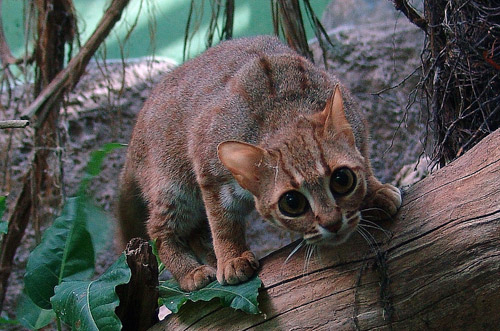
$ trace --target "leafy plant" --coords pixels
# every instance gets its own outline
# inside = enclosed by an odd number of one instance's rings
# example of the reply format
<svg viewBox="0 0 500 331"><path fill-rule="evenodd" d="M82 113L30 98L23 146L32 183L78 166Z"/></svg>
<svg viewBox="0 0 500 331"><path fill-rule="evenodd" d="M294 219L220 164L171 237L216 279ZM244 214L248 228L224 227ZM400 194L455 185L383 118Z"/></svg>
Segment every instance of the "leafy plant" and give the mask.
<svg viewBox="0 0 500 331"><path fill-rule="evenodd" d="M93 281L88 280L95 272L95 252L101 250L107 234L107 218L104 212L92 204L86 193L90 180L100 173L104 157L112 151L124 145L118 144L107 144L101 149L92 153L77 195L66 200L62 213L44 233L41 242L30 255L24 280L27 297L18 305L18 319L25 326L32 328L40 328L51 322L55 314L60 327L59 318L76 329L83 327L87 330L99 325L103 319L110 325L110 330L120 330L121 323L113 312L118 303L118 299L113 289L118 285L126 283L130 280L130 272L123 256L98 279Z"/></svg>
<svg viewBox="0 0 500 331"><path fill-rule="evenodd" d="M209 301L215 298L219 298L224 306L231 307L235 309L239 309L247 313L254 314L262 313L258 307L258 290L263 282L256 276L248 281L237 285L220 285L216 280L205 287L193 292L186 292L182 291L177 283L172 280L168 280L161 283L159 288L160 296L160 303L164 305L174 313L177 313L181 307L188 301Z"/></svg>
<svg viewBox="0 0 500 331"><path fill-rule="evenodd" d="M20 324L29 329L39 329L47 325L54 320L56 316L55 312L51 309L43 309L37 306L24 291L20 297L18 302L16 315Z"/></svg>
<svg viewBox="0 0 500 331"><path fill-rule="evenodd" d="M114 312L115 308L119 305L119 299L115 291L116 286L129 283L131 276L131 272L127 264L125 253L122 253L119 259L101 276L97 280L89 281L67 281L63 282L55 288L55 295L51 298L51 302L55 311L59 313L63 321L72 326L73 329L90 330L121 330L122 325L120 320Z"/></svg>
<svg viewBox="0 0 500 331"><path fill-rule="evenodd" d="M63 281L88 279L94 272L95 256L90 234L86 227L87 216L85 212L86 199L80 196L67 199L61 216L56 219L50 228L44 232L41 243L31 252L27 265L24 279L26 292L36 305L44 309L51 309L50 299L54 294L54 288Z"/></svg>
<svg viewBox="0 0 500 331"><path fill-rule="evenodd" d="M75 329L90 330L120 330L122 325L114 310L119 304L119 299L115 291L116 286L130 282L131 273L124 254L102 275L94 280L90 280L95 270L95 254L104 248L108 228L106 214L92 203L86 192L91 180L100 173L102 163L106 155L123 145L117 144L107 144L100 150L93 152L80 185L77 196L66 200L62 213L44 233L41 242L30 254L25 275L25 290L18 305L17 314L19 323L28 328L35 329L44 327L56 318L59 330L61 320ZM160 288L160 302L176 313L186 301L208 301L218 297L224 305L253 314L259 313L257 298L261 281L257 276L247 282L236 286L221 286L217 281L196 292L187 293L182 291L174 281L162 282Z"/></svg>

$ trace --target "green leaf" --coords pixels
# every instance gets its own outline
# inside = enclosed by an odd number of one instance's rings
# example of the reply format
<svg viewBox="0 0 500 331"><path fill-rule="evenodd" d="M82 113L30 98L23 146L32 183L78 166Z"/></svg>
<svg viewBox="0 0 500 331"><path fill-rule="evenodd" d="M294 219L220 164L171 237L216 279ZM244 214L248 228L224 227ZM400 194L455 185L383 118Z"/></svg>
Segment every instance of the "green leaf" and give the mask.
<svg viewBox="0 0 500 331"><path fill-rule="evenodd" d="M237 285L220 285L216 280L205 287L193 292L186 292L182 291L176 282L172 280L165 281L160 284L160 302L174 313L177 313L182 305L189 300L194 302L199 301L209 301L215 298L219 298L224 306L228 306L252 314L256 314L260 313L257 300L258 290L263 282L256 276L248 281Z"/></svg>
<svg viewBox="0 0 500 331"><path fill-rule="evenodd" d="M131 272L127 264L125 254L122 254L118 260L101 276L97 280L91 281L72 281L64 282L55 288L55 294L51 299L52 305L58 316L75 330L121 330L122 325L115 313L115 309L119 304L119 299L115 291L116 286L123 284L127 284L130 280Z"/></svg>
<svg viewBox="0 0 500 331"><path fill-rule="evenodd" d="M85 197L80 197L82 200L82 212L84 213L84 217L87 229L90 234L95 253L102 252L106 248L108 248L109 237L110 227L110 223L108 215L102 208L98 207L89 199Z"/></svg>
<svg viewBox="0 0 500 331"><path fill-rule="evenodd" d="M0 326L13 325L18 325L19 323L19 321L10 319L7 315L6 313L2 313L2 314L0 317Z"/></svg>
<svg viewBox="0 0 500 331"><path fill-rule="evenodd" d="M6 234L8 231L8 222L2 220L6 207L6 197L4 196L0 196L0 234Z"/></svg>
<svg viewBox="0 0 500 331"><path fill-rule="evenodd" d="M44 232L41 243L33 251L29 257L24 278L26 291L35 304L44 309L51 309L50 299L54 294L54 287L64 280L78 280L87 279L93 274L95 261L94 250L89 233L86 228L86 218L84 198L68 198L61 215L54 221L53 225Z"/></svg>
<svg viewBox="0 0 500 331"><path fill-rule="evenodd" d="M0 196L0 220L1 220L5 211L6 207L6 197L4 196Z"/></svg>
<svg viewBox="0 0 500 331"><path fill-rule="evenodd" d="M6 234L8 231L8 222L6 221L0 221L0 234Z"/></svg>
<svg viewBox="0 0 500 331"><path fill-rule="evenodd" d="M23 292L21 295L17 305L17 311L16 316L18 316L19 323L25 327L29 329L39 329L44 327L54 320L56 316L54 310L46 310L39 307L35 304L33 302L26 293Z"/></svg>
<svg viewBox="0 0 500 331"><path fill-rule="evenodd" d="M156 240L155 238L154 240L150 240L149 243L152 248L152 252L153 254L156 258L158 266L158 271L160 276L162 274L164 270L166 270L165 266L161 260L159 256L158 247L157 249Z"/></svg>
<svg viewBox="0 0 500 331"><path fill-rule="evenodd" d="M109 143L104 145L98 150L92 152L91 156L86 168L84 176L80 184L80 187L78 195L83 195L87 188L90 181L101 172L101 166L105 157L111 152L116 149L126 147L126 145L118 143Z"/></svg>

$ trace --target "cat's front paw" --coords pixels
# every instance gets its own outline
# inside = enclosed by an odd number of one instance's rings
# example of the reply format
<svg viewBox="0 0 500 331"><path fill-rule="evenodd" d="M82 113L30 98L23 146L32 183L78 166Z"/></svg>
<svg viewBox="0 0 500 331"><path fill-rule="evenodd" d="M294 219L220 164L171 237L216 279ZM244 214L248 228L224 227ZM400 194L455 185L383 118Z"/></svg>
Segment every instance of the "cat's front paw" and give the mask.
<svg viewBox="0 0 500 331"><path fill-rule="evenodd" d="M380 219L389 218L395 215L401 205L402 201L401 194L400 190L396 187L390 184L382 184L381 187L376 190L372 196L370 205L368 209L369 213Z"/></svg>
<svg viewBox="0 0 500 331"><path fill-rule="evenodd" d="M202 265L192 270L188 273L178 280L180 287L185 291L191 292L199 289L204 287L210 283L214 280L216 275L216 271L213 267L206 265Z"/></svg>
<svg viewBox="0 0 500 331"><path fill-rule="evenodd" d="M230 285L234 285L245 281L252 277L259 266L259 262L251 251L246 251L239 257L233 258L218 264L217 273L217 279L220 284L224 285L228 284Z"/></svg>

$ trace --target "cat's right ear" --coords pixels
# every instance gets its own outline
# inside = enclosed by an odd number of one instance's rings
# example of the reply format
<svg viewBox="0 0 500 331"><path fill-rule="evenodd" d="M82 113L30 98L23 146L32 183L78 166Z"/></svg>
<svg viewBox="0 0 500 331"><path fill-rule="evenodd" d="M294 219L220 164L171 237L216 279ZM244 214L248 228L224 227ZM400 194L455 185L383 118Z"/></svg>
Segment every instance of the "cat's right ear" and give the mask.
<svg viewBox="0 0 500 331"><path fill-rule="evenodd" d="M236 141L226 141L219 144L217 149L219 159L223 164L232 174L240 186L257 196L258 192L260 177L266 151L259 147L247 143Z"/></svg>
<svg viewBox="0 0 500 331"><path fill-rule="evenodd" d="M355 145L355 138L350 124L346 117L342 93L338 85L337 84L334 91L332 96L328 100L324 110L321 115L324 120L324 128L325 132L329 133L339 134L346 139L349 144L353 146Z"/></svg>

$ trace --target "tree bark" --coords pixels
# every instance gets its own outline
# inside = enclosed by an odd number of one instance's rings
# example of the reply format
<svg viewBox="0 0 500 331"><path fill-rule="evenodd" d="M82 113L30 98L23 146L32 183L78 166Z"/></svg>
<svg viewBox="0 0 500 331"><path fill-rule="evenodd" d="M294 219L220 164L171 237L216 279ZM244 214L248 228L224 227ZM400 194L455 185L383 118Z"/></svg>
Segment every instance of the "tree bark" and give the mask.
<svg viewBox="0 0 500 331"><path fill-rule="evenodd" d="M156 257L147 241L139 238L134 238L128 244L125 251L127 258L127 262L132 272L131 281L127 284L118 286L116 291L120 299L120 304L115 311L123 324L122 330L140 331L146 330L153 325L158 322L158 266Z"/></svg>
<svg viewBox="0 0 500 331"><path fill-rule="evenodd" d="M312 60L313 56L308 44L301 11L298 0L278 0L281 23L283 28L284 36L286 38L288 45L304 56Z"/></svg>
<svg viewBox="0 0 500 331"><path fill-rule="evenodd" d="M285 260L297 243L288 246L262 259L259 275L264 283L259 298L261 315L251 315L221 307L217 300L206 303L189 303L177 314L156 325L153 330L169 329L244 330L248 328L267 330L309 329L314 330L366 330L370 329L397 330L459 329L482 330L496 329L500 322L498 311L500 300L500 128L487 137L463 156L409 188L405 193L402 207L393 222L381 222L381 226L394 234L389 240L382 232L370 231L378 241L374 250L357 233L343 246L322 249L306 266L304 249L285 264Z"/></svg>

